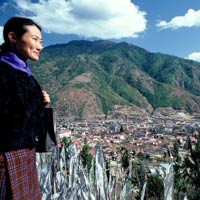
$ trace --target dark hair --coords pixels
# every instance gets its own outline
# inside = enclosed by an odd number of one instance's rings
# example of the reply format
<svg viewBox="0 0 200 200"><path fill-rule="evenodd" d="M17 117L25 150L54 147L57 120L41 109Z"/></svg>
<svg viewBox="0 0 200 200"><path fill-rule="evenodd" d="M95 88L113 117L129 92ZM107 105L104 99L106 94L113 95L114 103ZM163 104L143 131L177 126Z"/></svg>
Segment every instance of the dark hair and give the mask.
<svg viewBox="0 0 200 200"><path fill-rule="evenodd" d="M28 31L27 30L26 26L29 25L35 25L41 32L41 27L32 20L28 18L20 17L12 17L6 22L4 26L3 33L4 42L1 46L1 50L3 51L10 50L10 42L8 37L8 33L10 32L14 32L18 38L21 38L24 33Z"/></svg>

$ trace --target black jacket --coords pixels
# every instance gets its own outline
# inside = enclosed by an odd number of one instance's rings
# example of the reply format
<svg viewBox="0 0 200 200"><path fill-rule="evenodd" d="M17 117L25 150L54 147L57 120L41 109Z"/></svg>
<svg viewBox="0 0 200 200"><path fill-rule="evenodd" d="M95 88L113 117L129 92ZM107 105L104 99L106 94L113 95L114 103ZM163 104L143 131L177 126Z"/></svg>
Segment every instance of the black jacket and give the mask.
<svg viewBox="0 0 200 200"><path fill-rule="evenodd" d="M44 119L44 105L43 100L42 91L39 85L33 76L29 76L25 73L14 69L6 63L0 61L0 152L4 152L14 150L25 148L32 148L36 146L38 136L43 127Z"/></svg>

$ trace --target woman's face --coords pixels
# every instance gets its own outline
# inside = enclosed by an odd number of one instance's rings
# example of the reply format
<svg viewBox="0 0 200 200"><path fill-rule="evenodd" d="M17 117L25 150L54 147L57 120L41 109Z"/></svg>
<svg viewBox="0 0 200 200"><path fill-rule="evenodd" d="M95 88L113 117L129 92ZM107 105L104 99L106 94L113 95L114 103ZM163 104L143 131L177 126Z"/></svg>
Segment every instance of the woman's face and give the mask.
<svg viewBox="0 0 200 200"><path fill-rule="evenodd" d="M17 38L15 42L15 49L18 56L24 60L31 59L29 60L37 61L39 58L40 53L42 49L42 40L41 31L34 25L28 25L26 26L27 30L22 36L21 38Z"/></svg>

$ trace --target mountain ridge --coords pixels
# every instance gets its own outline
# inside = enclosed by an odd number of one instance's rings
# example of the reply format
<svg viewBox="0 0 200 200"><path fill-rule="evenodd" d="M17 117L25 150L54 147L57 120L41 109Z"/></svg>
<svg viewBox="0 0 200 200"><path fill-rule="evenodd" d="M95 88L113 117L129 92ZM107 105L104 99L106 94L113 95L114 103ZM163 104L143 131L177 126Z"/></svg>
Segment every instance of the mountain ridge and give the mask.
<svg viewBox="0 0 200 200"><path fill-rule="evenodd" d="M150 114L159 107L170 107L177 110L182 110L191 113L198 113L200 109L200 63L170 55L150 52L140 47L125 42L117 43L105 40L91 41L82 40L80 41L74 41L64 44L59 44L46 47L42 52L40 61L36 63L31 62L30 65L36 77L44 88L50 93L52 101L52 105L57 109L58 115L69 117L81 117L85 118L98 117L123 117L128 115L133 117Z"/></svg>

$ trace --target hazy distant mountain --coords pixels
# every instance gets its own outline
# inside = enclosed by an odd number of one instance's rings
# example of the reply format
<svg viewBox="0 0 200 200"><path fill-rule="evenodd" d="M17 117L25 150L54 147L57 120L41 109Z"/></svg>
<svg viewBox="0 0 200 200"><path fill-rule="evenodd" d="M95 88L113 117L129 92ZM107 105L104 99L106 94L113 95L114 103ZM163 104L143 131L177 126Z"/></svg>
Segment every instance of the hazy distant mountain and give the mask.
<svg viewBox="0 0 200 200"><path fill-rule="evenodd" d="M137 114L141 114L150 113L158 107L170 107L180 110L185 110L189 112L200 112L200 63L169 55L149 52L139 47L124 42L120 43L116 43L108 41L72 41L68 43L50 46L44 49L39 62L31 63L31 67L36 76L45 89L49 90L54 108L56 107L59 115L86 117L102 116L115 117L122 115L133 116Z"/></svg>

